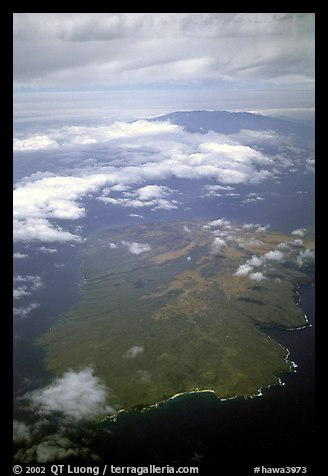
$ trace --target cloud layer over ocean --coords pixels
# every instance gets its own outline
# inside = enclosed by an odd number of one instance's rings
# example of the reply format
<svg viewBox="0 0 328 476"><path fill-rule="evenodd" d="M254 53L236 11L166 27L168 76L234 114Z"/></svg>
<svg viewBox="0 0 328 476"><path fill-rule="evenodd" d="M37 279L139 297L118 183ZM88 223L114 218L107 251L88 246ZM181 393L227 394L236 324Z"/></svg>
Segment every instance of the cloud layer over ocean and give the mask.
<svg viewBox="0 0 328 476"><path fill-rule="evenodd" d="M105 204L122 206L129 209L173 210L181 206L181 194L164 183L170 179L207 180L213 182L204 188L204 197L226 195L236 199L240 195L234 191L233 187L240 184L256 184L269 180L277 180L283 174L298 170L308 174L308 165L300 154L293 160L284 153L294 145L291 137L281 135L278 149L271 153L264 152L263 147L267 139L267 131L259 131L256 137L256 145L248 142L248 131L227 135L210 131L205 134L191 133L168 121L150 121L143 120L130 123L118 122L109 125L87 126L71 126L44 130L42 135L30 134L15 138L14 145L19 156L43 149L44 153L58 158L59 172L37 172L17 182L14 191L14 240L19 241L69 242L82 240L80 235L66 227L65 223L76 222L88 213L83 199L93 197ZM89 159L82 160L73 157L86 151ZM249 196L248 201L264 200L255 193ZM62 157L71 157L73 164L70 168ZM101 159L93 159L93 154L98 155L99 146L102 151Z"/></svg>

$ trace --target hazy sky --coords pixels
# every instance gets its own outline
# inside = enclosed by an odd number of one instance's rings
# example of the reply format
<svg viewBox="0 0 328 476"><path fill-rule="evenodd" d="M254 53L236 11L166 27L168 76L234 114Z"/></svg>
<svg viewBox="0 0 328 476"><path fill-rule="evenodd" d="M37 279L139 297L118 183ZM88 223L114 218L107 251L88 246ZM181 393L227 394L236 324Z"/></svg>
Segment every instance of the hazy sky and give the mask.
<svg viewBox="0 0 328 476"><path fill-rule="evenodd" d="M127 92L139 91L138 97L126 96L128 103L140 100L141 106L145 96L139 93L152 92L153 98L147 97L147 102L158 103L174 102L168 109L175 110L174 104L181 95L187 95L187 102L192 99L190 90L194 92L195 107L211 108L211 99L215 109L222 99L226 99L222 92L234 91L232 105L235 101L244 108L253 109L249 95L238 96L239 91L285 91L278 107L295 107L285 101L286 90L295 92L304 102L303 90L308 95L314 90L314 13L15 13L14 18L14 87L16 92L111 91ZM271 98L271 93L258 99L269 102ZM307 103L298 107L308 107Z"/></svg>

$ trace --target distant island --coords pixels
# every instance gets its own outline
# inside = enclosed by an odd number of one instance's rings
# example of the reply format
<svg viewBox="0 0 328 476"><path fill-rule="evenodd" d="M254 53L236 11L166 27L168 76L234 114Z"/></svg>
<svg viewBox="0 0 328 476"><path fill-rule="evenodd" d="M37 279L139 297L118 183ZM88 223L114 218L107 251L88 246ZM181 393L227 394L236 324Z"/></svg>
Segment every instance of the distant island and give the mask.
<svg viewBox="0 0 328 476"><path fill-rule="evenodd" d="M89 238L82 247L81 287L82 293L80 302L64 316L62 320L40 338L40 344L46 348L48 367L58 376L70 369L76 370L90 365L109 388L109 404L115 411L149 407L180 393L211 390L221 399L259 395L261 388L279 383L279 374L293 370L293 363L288 360L288 350L268 336L265 329L271 326L287 328L299 328L307 325L306 318L296 303L296 287L307 279L306 269L314 260L314 229L298 229L289 234L270 230L258 224L236 224L221 218L210 222L189 221L119 227L100 231Z"/></svg>

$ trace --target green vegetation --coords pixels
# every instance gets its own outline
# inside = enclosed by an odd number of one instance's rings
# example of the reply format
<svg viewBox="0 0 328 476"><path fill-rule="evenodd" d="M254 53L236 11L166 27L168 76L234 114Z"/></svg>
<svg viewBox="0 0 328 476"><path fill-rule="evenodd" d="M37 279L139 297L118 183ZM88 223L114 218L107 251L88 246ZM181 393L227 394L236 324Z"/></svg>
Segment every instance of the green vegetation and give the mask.
<svg viewBox="0 0 328 476"><path fill-rule="evenodd" d="M295 303L295 286L307 277L295 262L300 251L314 246L313 232L308 230L301 245L292 243L297 237L282 233L262 231L255 227L229 225L205 227L199 222L180 222L171 224L145 225L100 231L88 240L82 250L83 257L82 278L83 288L81 302L67 313L61 321L41 338L41 344L47 347L49 367L59 376L65 371L91 365L98 376L104 380L110 389L109 403L119 409L141 408L162 401L180 392L211 389L221 398L256 395L261 387L277 383L279 373L290 371L290 363L286 361L287 350L269 337L262 329L266 326L298 327L306 324L303 314ZM236 270L255 255L263 260L261 266L254 267L252 273L261 272L264 279L251 279L249 274L242 276L235 275ZM264 254L276 249L278 245L283 252L283 261L265 259ZM147 244L151 247L140 253L141 247L131 247L132 243ZM214 247L215 232L224 242L221 247Z"/></svg>

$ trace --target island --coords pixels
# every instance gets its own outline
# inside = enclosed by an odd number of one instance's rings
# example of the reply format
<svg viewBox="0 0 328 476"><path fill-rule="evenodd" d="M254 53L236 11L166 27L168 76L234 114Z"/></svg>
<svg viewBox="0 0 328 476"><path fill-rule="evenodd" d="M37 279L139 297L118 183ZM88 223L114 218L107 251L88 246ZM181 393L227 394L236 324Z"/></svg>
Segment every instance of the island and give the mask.
<svg viewBox="0 0 328 476"><path fill-rule="evenodd" d="M76 371L88 365L108 386L108 402L115 411L146 408L185 392L212 391L221 399L258 396L262 388L280 383L280 374L293 370L288 350L270 337L266 329L275 326L293 330L309 325L297 302L296 287L307 280L306 267L312 265L314 253L314 228L302 229L287 233L272 230L258 224L237 224L221 218L210 221L183 221L171 223L151 223L122 227L114 227L99 231L87 239L81 249L81 300L40 338L39 342L46 350L48 367L56 377L71 369Z"/></svg>

